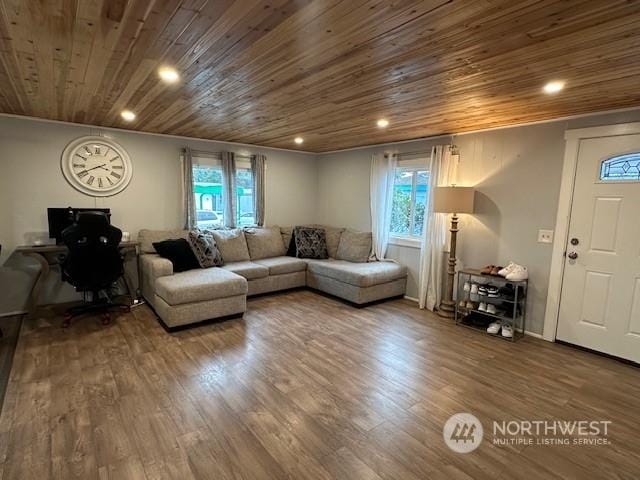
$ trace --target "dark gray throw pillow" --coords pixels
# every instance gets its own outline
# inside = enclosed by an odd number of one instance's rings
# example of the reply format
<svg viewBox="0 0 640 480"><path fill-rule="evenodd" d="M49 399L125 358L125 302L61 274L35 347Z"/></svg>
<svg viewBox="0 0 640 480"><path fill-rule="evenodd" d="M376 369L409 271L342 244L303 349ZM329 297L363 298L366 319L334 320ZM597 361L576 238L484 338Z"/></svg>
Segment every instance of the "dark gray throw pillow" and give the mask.
<svg viewBox="0 0 640 480"><path fill-rule="evenodd" d="M187 240L201 268L208 268L218 266L222 266L224 263L220 252L217 247L213 234L205 230L192 230L189 231Z"/></svg>
<svg viewBox="0 0 640 480"><path fill-rule="evenodd" d="M328 255L325 230L320 228L300 227L295 227L294 234L296 249L296 256L299 258L326 259Z"/></svg>

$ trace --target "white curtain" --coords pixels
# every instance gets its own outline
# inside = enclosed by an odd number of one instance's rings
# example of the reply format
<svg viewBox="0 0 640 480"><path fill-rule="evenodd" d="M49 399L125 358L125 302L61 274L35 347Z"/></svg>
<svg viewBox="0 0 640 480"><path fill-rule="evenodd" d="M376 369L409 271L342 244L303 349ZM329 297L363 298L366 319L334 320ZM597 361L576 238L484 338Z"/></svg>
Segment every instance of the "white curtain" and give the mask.
<svg viewBox="0 0 640 480"><path fill-rule="evenodd" d="M432 148L429 173L430 171L429 195L421 245L419 291L419 305L422 309L426 308L432 311L439 305L442 298L442 282L445 265L443 255L446 246L447 228L447 214L433 212L433 197L436 186L447 186L454 182L453 173L455 166L452 162L449 145L439 145Z"/></svg>
<svg viewBox="0 0 640 480"><path fill-rule="evenodd" d="M385 258L389 237L393 191L395 169L397 164L397 154L375 154L372 156L370 182L370 200L371 220L373 243L373 250L372 257L377 260L382 260Z"/></svg>

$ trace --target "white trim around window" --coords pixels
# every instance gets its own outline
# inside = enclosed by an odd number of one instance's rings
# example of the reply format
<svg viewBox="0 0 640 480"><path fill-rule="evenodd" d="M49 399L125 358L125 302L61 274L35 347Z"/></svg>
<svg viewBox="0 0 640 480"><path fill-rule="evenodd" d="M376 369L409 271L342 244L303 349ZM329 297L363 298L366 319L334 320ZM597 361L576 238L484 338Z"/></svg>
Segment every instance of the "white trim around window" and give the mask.
<svg viewBox="0 0 640 480"><path fill-rule="evenodd" d="M410 237L412 236L398 236L390 235L389 240L389 244L392 245L405 247L419 249L421 248L421 238L416 236Z"/></svg>

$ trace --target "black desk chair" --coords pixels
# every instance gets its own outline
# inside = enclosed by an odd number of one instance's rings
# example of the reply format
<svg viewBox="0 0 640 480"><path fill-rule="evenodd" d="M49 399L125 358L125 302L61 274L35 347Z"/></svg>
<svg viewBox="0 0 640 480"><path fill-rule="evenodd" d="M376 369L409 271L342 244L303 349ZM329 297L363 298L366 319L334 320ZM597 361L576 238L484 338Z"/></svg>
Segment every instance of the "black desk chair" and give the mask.
<svg viewBox="0 0 640 480"><path fill-rule="evenodd" d="M129 305L114 302L111 295L117 281L124 273L123 257L120 252L119 246L122 236L121 230L111 225L105 213L96 211L78 212L75 223L62 232L62 240L68 249L68 253L62 261L62 279L73 285L80 292L84 293L84 304L66 310L63 327L69 327L73 318L87 313L102 312L102 324L109 324L111 319L109 311L114 310L129 311ZM91 293L91 301L87 301L87 293Z"/></svg>

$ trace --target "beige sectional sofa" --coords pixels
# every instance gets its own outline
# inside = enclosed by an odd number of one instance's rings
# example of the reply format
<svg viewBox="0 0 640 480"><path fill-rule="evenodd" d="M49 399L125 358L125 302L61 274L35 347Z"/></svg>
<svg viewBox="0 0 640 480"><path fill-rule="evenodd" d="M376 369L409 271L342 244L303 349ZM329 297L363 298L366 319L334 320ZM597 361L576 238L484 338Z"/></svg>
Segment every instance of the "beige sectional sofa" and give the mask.
<svg viewBox="0 0 640 480"><path fill-rule="evenodd" d="M364 254L366 234L322 225L326 232L328 259L301 259L285 255L293 229L280 227L224 230L214 231L215 240L224 261L224 266L174 273L172 263L155 252L152 243L173 238L187 238L187 230L158 231L153 229L139 231L141 282L142 294L166 327L170 329L208 320L240 315L246 310L246 300L248 296L306 286L341 298L358 305L393 297L405 295L407 268L394 262L369 262Z"/></svg>

